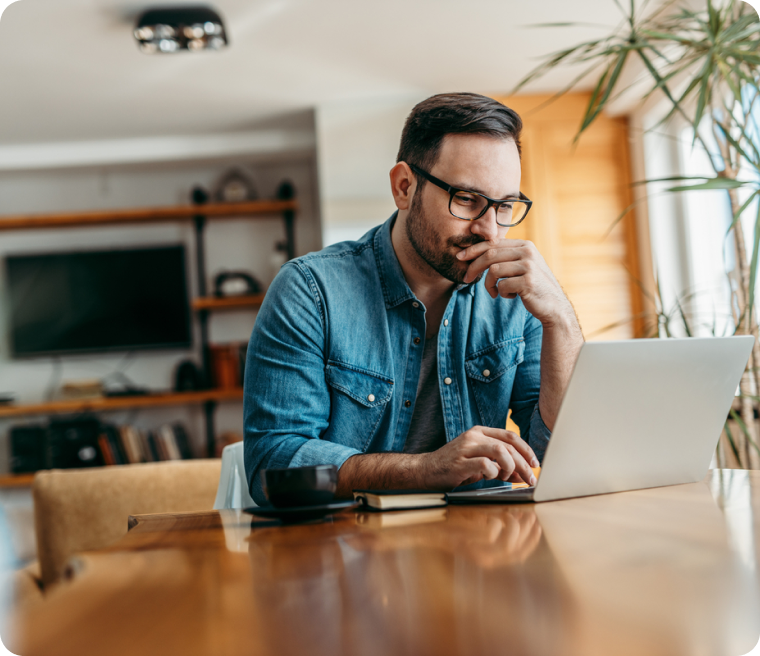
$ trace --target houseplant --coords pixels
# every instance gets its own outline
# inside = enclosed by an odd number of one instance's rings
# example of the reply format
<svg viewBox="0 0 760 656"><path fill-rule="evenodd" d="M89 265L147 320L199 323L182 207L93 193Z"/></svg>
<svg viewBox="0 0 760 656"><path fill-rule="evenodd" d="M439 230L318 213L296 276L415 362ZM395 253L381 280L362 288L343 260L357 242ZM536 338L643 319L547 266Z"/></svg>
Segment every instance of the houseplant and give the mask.
<svg viewBox="0 0 760 656"><path fill-rule="evenodd" d="M644 87L640 103L656 93L665 99L668 109L658 126L676 118L688 124L694 147L704 150L712 167L712 175L700 177L679 176L643 182L670 182L669 193L698 193L705 190L723 190L729 197L732 219L729 235L735 252L736 266L728 274L733 279L731 304L736 334L753 334L757 340L741 383L739 399L731 413L734 421L726 424L727 443L740 465L760 467L760 373L760 348L755 293L760 246L760 31L760 20L755 10L742 0L708 1L702 10L671 0L654 11L647 11L646 0L638 7L634 0L625 8L616 1L625 17L623 24L608 34L550 55L518 84L514 92L552 70L565 65L584 65L586 69L555 97L564 94L592 76L593 88L576 140L608 106L630 87L625 74L638 65L640 73L633 88ZM741 225L752 225L749 241ZM553 23L543 27L563 27L573 23Z"/></svg>

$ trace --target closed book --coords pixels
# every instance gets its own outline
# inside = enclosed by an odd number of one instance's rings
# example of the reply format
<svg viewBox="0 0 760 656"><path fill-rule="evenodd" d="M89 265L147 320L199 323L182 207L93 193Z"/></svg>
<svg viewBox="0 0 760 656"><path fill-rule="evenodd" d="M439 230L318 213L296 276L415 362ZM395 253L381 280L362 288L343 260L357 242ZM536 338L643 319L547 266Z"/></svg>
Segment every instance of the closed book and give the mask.
<svg viewBox="0 0 760 656"><path fill-rule="evenodd" d="M142 436L142 430L132 426L130 427L131 439L133 442L134 448L138 458L138 462L147 462L148 458Z"/></svg>
<svg viewBox="0 0 760 656"><path fill-rule="evenodd" d="M168 460L180 460L181 456L176 441L172 427L170 425L166 424L159 428L166 456Z"/></svg>
<svg viewBox="0 0 760 656"><path fill-rule="evenodd" d="M442 492L407 490L353 490L354 500L360 501L367 507L380 510L422 508L447 505L446 494Z"/></svg>
<svg viewBox="0 0 760 656"><path fill-rule="evenodd" d="M156 449L153 432L149 430L141 432L145 448L149 456L150 461L159 461L160 459Z"/></svg>
<svg viewBox="0 0 760 656"><path fill-rule="evenodd" d="M104 465L115 465L116 463L111 450L107 435L104 431L99 434L98 439L98 445Z"/></svg>
<svg viewBox="0 0 760 656"><path fill-rule="evenodd" d="M151 455L154 461L162 461L161 453L158 447L158 439L156 435L155 431L147 431L147 439L148 445L150 449Z"/></svg>
<svg viewBox="0 0 760 656"><path fill-rule="evenodd" d="M134 464L139 462L139 456L135 451L134 445L131 436L131 426L125 425L120 428L120 438L122 446L127 458L127 464Z"/></svg>
<svg viewBox="0 0 760 656"><path fill-rule="evenodd" d="M193 455L189 439L187 432L181 423L174 423L172 427L177 445L182 459L192 459Z"/></svg>
<svg viewBox="0 0 760 656"><path fill-rule="evenodd" d="M123 465L129 462L123 449L119 435L119 429L112 425L106 425L104 428L110 445L112 454L116 465Z"/></svg>

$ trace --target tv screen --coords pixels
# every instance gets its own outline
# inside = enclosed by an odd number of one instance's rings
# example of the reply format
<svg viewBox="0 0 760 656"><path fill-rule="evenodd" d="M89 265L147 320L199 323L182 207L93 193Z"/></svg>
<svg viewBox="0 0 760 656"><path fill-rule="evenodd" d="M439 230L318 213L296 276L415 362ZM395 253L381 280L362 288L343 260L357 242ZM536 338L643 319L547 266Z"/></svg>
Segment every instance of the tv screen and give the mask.
<svg viewBox="0 0 760 656"><path fill-rule="evenodd" d="M184 245L130 250L92 251L6 257L6 276L10 301L10 338L13 355L19 357L102 351L190 347L192 343Z"/></svg>

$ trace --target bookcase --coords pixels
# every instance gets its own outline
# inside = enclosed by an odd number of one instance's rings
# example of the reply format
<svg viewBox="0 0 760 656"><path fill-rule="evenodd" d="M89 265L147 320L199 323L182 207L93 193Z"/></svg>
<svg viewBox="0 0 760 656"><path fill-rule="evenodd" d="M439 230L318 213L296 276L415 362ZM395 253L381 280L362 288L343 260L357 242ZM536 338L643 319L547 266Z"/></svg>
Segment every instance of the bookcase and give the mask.
<svg viewBox="0 0 760 656"><path fill-rule="evenodd" d="M206 452L210 458L214 455L216 439L214 425L214 414L218 403L243 400L243 388L217 389L211 387L211 370L208 323L211 312L256 308L263 302L264 294L219 298L209 295L207 291L205 254L205 231L209 223L218 218L235 218L251 220L281 216L284 230L284 239L276 246L291 260L295 255L294 224L299 202L292 195L292 186L284 182L276 199L233 203L213 203L37 215L0 216L0 232L91 227L106 225L136 225L161 222L193 222L194 232L198 296L192 300L191 306L200 327L201 370L204 389L186 392L160 392L136 396L107 397L83 400L66 400L33 404L13 404L0 406L0 419L17 417L94 412L165 406L200 405L204 409Z"/></svg>

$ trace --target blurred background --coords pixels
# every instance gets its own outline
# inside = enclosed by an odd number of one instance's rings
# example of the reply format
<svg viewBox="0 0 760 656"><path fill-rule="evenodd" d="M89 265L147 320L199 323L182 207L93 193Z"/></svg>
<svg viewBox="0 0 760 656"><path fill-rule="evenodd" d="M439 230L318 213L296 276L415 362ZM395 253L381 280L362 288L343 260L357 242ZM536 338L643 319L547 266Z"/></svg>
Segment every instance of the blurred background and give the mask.
<svg viewBox="0 0 760 656"><path fill-rule="evenodd" d="M682 139L677 123L646 133L664 111L656 96L644 102L636 89L636 66L624 72L634 85L574 144L592 85L592 78L552 103L545 102L573 81L581 69L565 66L510 96L511 90L547 53L606 34L624 19L614 0L544 0L532 3L473 0L393 0L372 4L333 0L216 0L211 6L220 21L202 19L185 34L161 34L155 22L135 31L150 3L123 0L22 0L8 6L0 25L0 337L0 474L21 473L64 460L79 466L175 456L212 456L225 443L242 437L242 397L238 353L249 337L263 293L290 252L301 255L338 241L357 238L394 212L388 180L405 118L417 102L439 91L473 91L496 97L519 112L525 122L522 190L535 202L529 218L508 236L534 240L573 302L587 339L626 339L650 332L656 277L665 304L686 290L700 288L705 316L726 320L721 239L731 218L721 197L705 194L693 208L673 197L647 199L635 180L701 171L705 166ZM66 299L59 281L97 271L90 298ZM26 512L25 478L6 478L7 515ZM166 285L152 285L152 305L141 304L130 289L130 268ZM129 336L116 337L120 308L139 318ZM102 428L82 427L88 407L113 430L102 444ZM232 217L187 207L197 204L238 204ZM78 445L68 457L50 438L52 429ZM174 299L187 317L172 329L168 302ZM114 249L133 257L111 279ZM83 251L105 254L99 268L81 263ZM90 330L68 341L62 337L78 320ZM174 265L155 249L182 247ZM153 403L145 392L186 395ZM188 4L164 0L157 6L182 9ZM536 27L545 22L578 24L564 27ZM91 317L106 304L113 314ZM52 316L60 329L46 334ZM164 216L144 208L170 208ZM167 437L164 427L180 427Z"/></svg>

